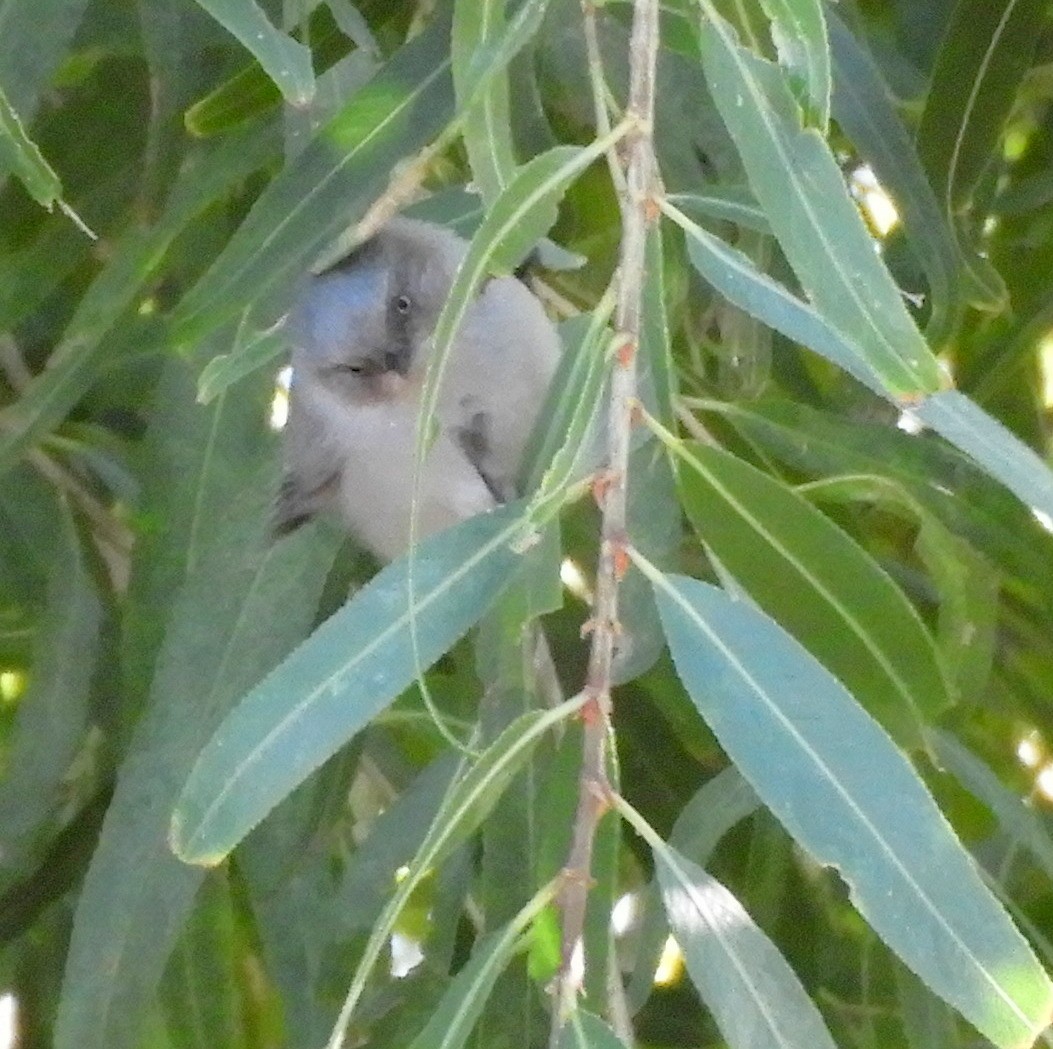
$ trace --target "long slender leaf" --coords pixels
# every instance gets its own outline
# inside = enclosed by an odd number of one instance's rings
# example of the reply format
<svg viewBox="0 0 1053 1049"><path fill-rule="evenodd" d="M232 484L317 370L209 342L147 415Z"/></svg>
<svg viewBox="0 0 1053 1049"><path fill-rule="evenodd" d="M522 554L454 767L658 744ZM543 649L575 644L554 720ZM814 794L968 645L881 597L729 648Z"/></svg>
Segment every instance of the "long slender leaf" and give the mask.
<svg viewBox="0 0 1053 1049"><path fill-rule="evenodd" d="M688 693L736 765L787 830L822 863L835 866L848 884L854 904L884 941L930 986L999 1047L1028 1046L1053 1017L1053 987L1024 940L982 882L972 862L909 763L837 680L762 613L710 586L688 578L654 573L652 579L673 657Z"/></svg>
<svg viewBox="0 0 1053 1049"><path fill-rule="evenodd" d="M50 210L54 202L61 199L62 187L58 176L45 160L37 146L29 137L0 85L0 179L8 172L14 172L36 202Z"/></svg>
<svg viewBox="0 0 1053 1049"><path fill-rule="evenodd" d="M706 15L701 38L703 64L710 91L737 146L752 187L785 254L811 300L826 321L862 346L866 361L895 396L936 390L939 386L938 368L884 265L874 251L872 241L849 194L829 146L815 129L802 130L792 95L777 68L740 47L731 28L709 0L699 0Z"/></svg>
<svg viewBox="0 0 1053 1049"><path fill-rule="evenodd" d="M1053 520L1053 472L1034 451L972 401L958 391L947 390L926 398L913 410L919 419L972 459L982 470L1008 488L1027 506Z"/></svg>
<svg viewBox="0 0 1053 1049"><path fill-rule="evenodd" d="M348 103L342 112L325 125L306 149L270 184L219 258L182 301L173 318L175 338L182 343L191 343L254 301L300 279L322 244L353 221L387 184L394 166L426 144L447 124L454 110L447 47L449 21L440 18L404 47Z"/></svg>
<svg viewBox="0 0 1053 1049"><path fill-rule="evenodd" d="M751 190L747 187L725 186L707 187L706 193L678 193L666 195L665 201L686 215L731 222L742 228L750 229L763 234L771 234L771 229L763 210L758 204Z"/></svg>
<svg viewBox="0 0 1053 1049"><path fill-rule="evenodd" d="M1029 67L1031 54L1043 28L1049 25L1048 8L1041 0L958 0L944 36L917 131L918 150L935 192L950 217L969 205L975 186L994 155L1020 82Z"/></svg>
<svg viewBox="0 0 1053 1049"><path fill-rule="evenodd" d="M1040 815L1023 799L1003 784L991 769L979 758L947 731L935 729L930 734L935 759L952 773L967 790L986 805L998 819L1004 833L1016 844L1026 849L1049 878L1053 881L1053 840Z"/></svg>
<svg viewBox="0 0 1053 1049"><path fill-rule="evenodd" d="M474 180L485 203L491 205L506 187L515 170L516 163L511 131L509 87L507 74L503 72L493 78L480 99L464 113L463 133ZM464 110L464 99L473 90L474 70L471 61L477 49L500 35L505 27L504 0L458 0L455 9L451 40L452 72L459 108Z"/></svg>
<svg viewBox="0 0 1053 1049"><path fill-rule="evenodd" d="M809 121L825 134L830 116L831 86L830 58L824 10L820 0L761 0L761 4L772 23L771 27L772 37L778 51L780 63L786 68L802 107L808 115Z"/></svg>
<svg viewBox="0 0 1053 1049"><path fill-rule="evenodd" d="M314 94L314 77L309 49L274 27L254 0L196 0L200 5L239 40L257 59L264 70L277 86L287 101L294 106L307 104Z"/></svg>
<svg viewBox="0 0 1053 1049"><path fill-rule="evenodd" d="M210 521L210 536L175 604L153 686L150 707L140 719L122 765L120 779L78 903L55 1036L56 1049L132 1049L140 1044L140 1031L169 954L204 875L200 869L185 866L172 856L166 841L173 803L198 751L235 699L302 637L314 615L319 589L334 549L309 530L267 550L264 532L266 492L227 487L232 507L224 519ZM251 487L252 474L241 481Z"/></svg>
<svg viewBox="0 0 1053 1049"><path fill-rule="evenodd" d="M669 837L669 846L701 867L705 867L720 841L732 828L755 812L761 804L755 792L733 764L710 779L694 794L681 811ZM634 1013L652 993L654 978L669 931L668 919L661 905L657 884L653 881L647 887L644 919L637 933L636 958L631 983L627 990L629 1005Z"/></svg>
<svg viewBox="0 0 1053 1049"><path fill-rule="evenodd" d="M618 806L651 847L663 900L674 935L684 954L688 972L731 1049L752 1049L759 1044L787 1049L835 1049L818 1010L775 945L759 929L736 898L720 882L672 848L622 801Z"/></svg>
<svg viewBox="0 0 1053 1049"><path fill-rule="evenodd" d="M930 307L927 335L935 346L942 344L956 328L964 306L958 245L953 230L943 212L918 157L912 138L893 106L890 91L874 61L834 12L829 12L828 21L834 76L833 113L838 123L869 163L884 190L890 194L901 216L905 234L915 250L928 279Z"/></svg>
<svg viewBox="0 0 1053 1049"><path fill-rule="evenodd" d="M864 349L830 324L814 307L804 303L783 286L761 271L749 257L703 229L677 209L665 202L662 210L685 231L689 258L700 274L731 303L792 340L806 346L838 366L878 393L886 394L882 380L867 359Z"/></svg>
<svg viewBox="0 0 1053 1049"><path fill-rule="evenodd" d="M342 1008L327 1049L340 1049L343 1032L363 991L372 969L410 895L428 873L458 844L476 830L531 754L542 736L581 708L585 697L579 696L547 711L531 711L509 725L454 784L448 793L423 843L400 881L395 894L374 926Z"/></svg>
<svg viewBox="0 0 1053 1049"><path fill-rule="evenodd" d="M1016 498L987 476L958 450L942 442L913 437L896 428L841 418L797 403L774 401L718 406L738 430L783 461L811 474L873 474L897 479L924 506L956 533L962 535L1020 581L1033 581L1036 594L1046 593L1053 585L1053 540L1029 514Z"/></svg>
<svg viewBox="0 0 1053 1049"><path fill-rule="evenodd" d="M674 446L684 508L701 539L752 597L829 668L900 744L908 749L922 747L924 730L951 701L932 640L915 609L883 569L843 531L791 489L721 449L691 443Z"/></svg>
<svg viewBox="0 0 1053 1049"><path fill-rule="evenodd" d="M486 999L502 970L515 952L519 940L530 924L555 896L558 885L554 881L537 893L502 930L488 936L476 946L471 958L437 1006L430 1021L411 1044L410 1049L458 1049L465 1044L486 1003Z"/></svg>
<svg viewBox="0 0 1053 1049"><path fill-rule="evenodd" d="M64 778L88 727L91 678L95 668L103 616L98 594L68 507L61 505L60 544L55 552L49 585L47 613L38 631L29 687L20 700L6 761L6 773L0 784L0 839L3 843L0 865L5 881L24 872L25 862L42 843L41 832L58 812Z"/></svg>
<svg viewBox="0 0 1053 1049"><path fill-rule="evenodd" d="M155 275L173 241L200 212L222 198L236 185L272 157L278 142L267 129L253 128L250 133L233 135L186 166L181 180L175 185L163 215L150 230L130 229L113 248L113 257L84 294L45 370L34 378L17 401L0 410L4 425L0 429L0 473L4 472L30 444L62 420L97 376L107 347L106 336L127 312L149 279Z"/></svg>
<svg viewBox="0 0 1053 1049"><path fill-rule="evenodd" d="M520 559L511 546L522 531L521 505L513 504L477 517L429 539L415 552L415 593L416 647L410 641L405 558L388 566L244 699L217 730L201 753L185 785L172 820L171 847L186 862L211 865L219 862L270 810L414 681L417 670L415 651L424 667L435 661L480 618L511 577Z"/></svg>

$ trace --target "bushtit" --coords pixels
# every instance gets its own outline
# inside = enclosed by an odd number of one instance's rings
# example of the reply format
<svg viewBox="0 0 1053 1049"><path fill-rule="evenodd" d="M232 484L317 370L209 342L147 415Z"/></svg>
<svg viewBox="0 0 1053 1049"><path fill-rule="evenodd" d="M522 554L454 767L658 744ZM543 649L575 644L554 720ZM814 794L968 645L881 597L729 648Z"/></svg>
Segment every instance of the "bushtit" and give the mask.
<svg viewBox="0 0 1053 1049"><path fill-rule="evenodd" d="M398 218L340 262L307 282L289 318L294 344L288 420L284 433L284 476L275 513L274 532L285 535L322 510L334 509L359 542L384 561L400 556L408 546L418 418L423 380L431 353L434 328L468 244L439 225ZM515 277L489 279L468 309L454 340L440 388L437 416L438 432L421 465L417 515L417 536L424 536L485 510L512 496L525 447L559 359L560 343L537 298Z"/></svg>

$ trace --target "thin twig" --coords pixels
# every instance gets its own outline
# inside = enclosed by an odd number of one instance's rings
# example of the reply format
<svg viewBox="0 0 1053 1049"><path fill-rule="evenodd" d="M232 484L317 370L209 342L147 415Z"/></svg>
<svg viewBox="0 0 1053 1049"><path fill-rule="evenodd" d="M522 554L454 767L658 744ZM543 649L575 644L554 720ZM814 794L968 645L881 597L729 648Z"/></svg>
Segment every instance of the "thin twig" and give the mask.
<svg viewBox="0 0 1053 1049"><path fill-rule="evenodd" d="M571 960L583 934L596 827L611 794L606 765L611 703L611 670L619 631L618 586L627 569L627 477L633 409L636 399L636 352L640 340L646 235L659 213L655 200L658 180L652 140L656 59L659 33L657 0L635 0L630 46L630 76L628 116L634 125L613 159L624 166L625 178L619 189L622 235L615 323L619 347L614 358L609 411L607 466L595 485L595 493L603 511L594 613L589 625L592 641L585 687L588 700L582 711L584 736L577 811L560 900L563 917L561 962L552 1041L555 1045L562 1022L578 990ZM590 0L582 0L586 19L591 16Z"/></svg>

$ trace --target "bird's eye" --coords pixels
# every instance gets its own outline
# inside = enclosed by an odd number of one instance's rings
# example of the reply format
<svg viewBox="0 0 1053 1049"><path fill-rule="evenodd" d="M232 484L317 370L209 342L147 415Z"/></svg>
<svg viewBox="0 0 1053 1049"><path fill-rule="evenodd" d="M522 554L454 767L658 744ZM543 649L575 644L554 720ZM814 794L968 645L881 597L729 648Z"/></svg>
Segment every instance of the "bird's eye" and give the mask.
<svg viewBox="0 0 1053 1049"><path fill-rule="evenodd" d="M410 310L412 304L410 298L404 295L400 295L395 301L396 310L401 314L407 314Z"/></svg>

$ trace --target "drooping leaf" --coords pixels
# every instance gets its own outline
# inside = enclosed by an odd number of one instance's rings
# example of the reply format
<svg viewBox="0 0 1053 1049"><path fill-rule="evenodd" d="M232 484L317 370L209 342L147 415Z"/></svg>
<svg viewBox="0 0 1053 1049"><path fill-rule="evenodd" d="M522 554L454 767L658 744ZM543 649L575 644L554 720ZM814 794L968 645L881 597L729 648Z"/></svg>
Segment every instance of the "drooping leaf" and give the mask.
<svg viewBox="0 0 1053 1049"><path fill-rule="evenodd" d="M906 518L918 528L913 550L927 570L938 596L939 608L937 619L936 640L942 665L951 685L953 694L966 701L983 696L989 684L997 637L1001 576L972 545L952 532L898 481L876 474L852 474L802 486L799 491L817 501L833 500L870 503Z"/></svg>
<svg viewBox="0 0 1053 1049"><path fill-rule="evenodd" d="M835 866L848 886L853 903L877 933L928 985L999 1047L1028 1046L1053 1017L1053 987L1027 944L981 880L973 864L910 764L835 678L760 611L692 578L655 574L652 579L676 667L692 699L733 761L776 817L819 862Z"/></svg>
<svg viewBox="0 0 1053 1049"><path fill-rule="evenodd" d="M909 749L922 746L924 728L951 702L934 644L918 613L884 570L855 541L790 488L721 449L692 443L674 448L684 509L701 539L752 598L828 667L901 745Z"/></svg>
<svg viewBox="0 0 1053 1049"><path fill-rule="evenodd" d="M1046 593L1053 585L1053 541L1014 496L988 477L957 449L937 440L908 435L894 426L861 422L784 400L719 406L719 410L749 439L781 460L811 474L873 474L893 478L955 533L962 535L1028 587L1033 580L1035 595Z"/></svg>
<svg viewBox="0 0 1053 1049"><path fill-rule="evenodd" d="M56 1049L132 1049L140 1044L141 1029L169 954L190 909L204 872L181 864L169 851L167 837L172 807L197 753L236 698L265 672L308 630L333 548L310 529L268 549L265 534L267 492L260 490L251 471L240 473L243 488L228 487L230 507L223 519L213 519L195 564L174 605L147 711L141 716L122 763L118 786L79 898L55 1035Z"/></svg>
<svg viewBox="0 0 1053 1049"><path fill-rule="evenodd" d="M987 806L999 821L1003 831L1014 843L1027 850L1049 879L1053 879L1053 838L1039 813L1014 792L1002 783L992 770L978 757L946 730L933 729L930 734L935 760L953 774L965 788Z"/></svg>
<svg viewBox="0 0 1053 1049"><path fill-rule="evenodd" d="M663 901L675 937L684 955L688 972L731 1049L750 1049L757 1045L772 1045L781 1047L835 1049L818 1010L775 945L757 926L733 894L711 875L667 845L653 829L623 803L618 806L651 847Z"/></svg>
<svg viewBox="0 0 1053 1049"><path fill-rule="evenodd" d="M393 929L395 921L412 893L427 874L470 834L475 831L522 767L543 735L579 710L584 700L580 695L554 708L527 713L509 725L454 783L447 793L427 835L400 881L394 895L373 927L331 1037L328 1049L336 1048L361 996L371 972Z"/></svg>
<svg viewBox="0 0 1053 1049"><path fill-rule="evenodd" d="M761 0L762 6L771 21L771 33L778 52L780 62L786 69L796 94L811 123L825 134L830 114L831 85L830 56L827 38L825 12L820 0Z"/></svg>
<svg viewBox="0 0 1053 1049"><path fill-rule="evenodd" d="M446 125L454 110L447 49L448 20L439 18L417 37L402 47L368 84L354 94L341 113L326 124L302 153L269 185L218 259L180 304L173 318L175 338L182 344L197 341L212 328L267 294L277 294L300 278L324 242L352 223L387 184L394 166L429 142Z"/></svg>
<svg viewBox="0 0 1053 1049"><path fill-rule="evenodd" d="M958 0L944 34L917 131L917 147L934 192L950 216L970 205L973 190L994 156L1021 80L1030 66L1031 55L1043 28L1049 25L1048 9L1042 0Z"/></svg>
<svg viewBox="0 0 1053 1049"><path fill-rule="evenodd" d="M667 203L664 212L685 231L689 258L700 274L731 303L794 341L815 351L878 393L886 393L881 378L867 359L865 349L830 324L814 307L804 303L783 286L763 272L744 254L703 229Z"/></svg>
<svg viewBox="0 0 1053 1049"><path fill-rule="evenodd" d="M251 52L291 105L305 105L314 95L314 76L309 49L274 27L254 0L196 0L202 7L230 32Z"/></svg>
<svg viewBox="0 0 1053 1049"><path fill-rule="evenodd" d="M710 0L701 0L705 16L701 39L703 66L712 95L741 156L751 186L787 258L816 309L829 324L860 345L866 362L895 397L939 389L938 368L886 267L874 251L872 241L851 198L829 145L815 129L802 129L796 103L778 69L740 46L730 26L717 12Z"/></svg>
<svg viewBox="0 0 1053 1049"><path fill-rule="evenodd" d="M870 165L883 189L891 196L902 219L904 233L915 250L928 279L930 312L926 332L932 343L939 347L956 329L964 305L958 243L918 157L912 137L894 107L889 88L871 57L834 12L827 14L834 76L833 113L838 123Z"/></svg>
<svg viewBox="0 0 1053 1049"><path fill-rule="evenodd" d="M415 680L418 662L426 667L436 660L480 618L514 573L520 558L511 547L522 532L521 505L513 504L467 521L425 541L415 553L415 596L416 646L410 636L406 558L389 565L240 702L219 727L200 754L182 792L172 821L171 841L174 851L188 863L217 864L270 810Z"/></svg>
<svg viewBox="0 0 1053 1049"><path fill-rule="evenodd" d="M35 201L49 210L62 197L62 187L59 177L45 160L37 146L29 137L0 84L0 179L8 172L15 173Z"/></svg>
<svg viewBox="0 0 1053 1049"><path fill-rule="evenodd" d="M972 459L982 470L1008 488L1027 506L1053 520L1053 472L1034 451L967 397L956 390L947 390L926 398L913 410L919 419Z"/></svg>
<svg viewBox="0 0 1053 1049"><path fill-rule="evenodd" d="M256 170L272 156L278 143L267 128L254 128L248 133L231 136L185 167L182 179L175 185L161 218L150 229L131 228L112 249L112 257L80 299L60 342L51 355L48 368L33 378L18 400L0 410L0 473L7 469L28 446L62 420L97 376L107 347L106 337L127 312L149 279L155 275L173 241L200 212L224 198L232 186Z"/></svg>
<svg viewBox="0 0 1053 1049"><path fill-rule="evenodd" d="M508 77L504 72L494 77L480 99L464 114L464 139L474 180L485 203L492 204L506 187L516 168L516 162L511 130ZM455 6L451 40L452 72L459 108L463 109L465 97L471 92L473 78L472 59L477 49L501 34L505 26L505 4L499 0L460 0Z"/></svg>
<svg viewBox="0 0 1053 1049"><path fill-rule="evenodd" d="M59 814L65 777L87 731L90 713L90 687L97 660L103 611L91 572L68 506L60 502L59 537L47 590L47 610L36 637L28 687L20 699L13 731L7 746L5 775L0 784L0 838L4 842L0 863L4 881L25 873L24 866L48 839L41 834Z"/></svg>
<svg viewBox="0 0 1053 1049"><path fill-rule="evenodd" d="M459 973L433 1013L429 1022L411 1044L410 1049L458 1049L465 1044L486 1002L487 996L517 948L518 940L541 911L555 896L557 884L551 883L533 897L503 929L488 936L476 946L471 958Z"/></svg>

